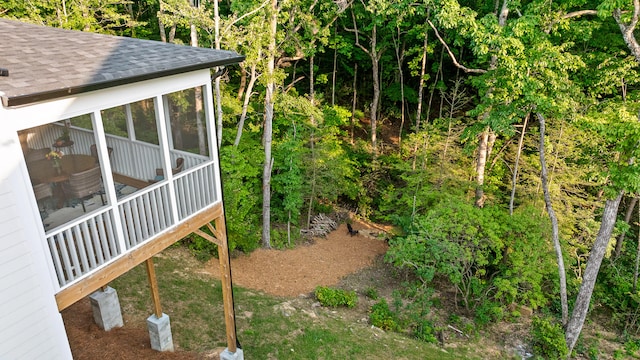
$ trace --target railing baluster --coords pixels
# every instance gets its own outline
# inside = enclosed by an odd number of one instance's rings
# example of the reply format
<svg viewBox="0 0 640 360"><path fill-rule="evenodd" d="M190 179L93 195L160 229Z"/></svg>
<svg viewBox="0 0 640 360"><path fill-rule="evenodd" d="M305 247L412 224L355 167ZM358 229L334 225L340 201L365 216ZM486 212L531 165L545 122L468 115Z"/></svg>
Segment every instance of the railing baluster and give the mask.
<svg viewBox="0 0 640 360"><path fill-rule="evenodd" d="M131 199L133 200L127 202L124 206L125 220L123 221L126 226L125 231L128 237L127 246L127 250L137 245L135 237L134 228L134 223L132 215L132 211L131 202L135 199Z"/></svg>
<svg viewBox="0 0 640 360"><path fill-rule="evenodd" d="M90 237L87 230L86 223L85 221L74 228L74 232L75 238L78 244L80 244L80 249L79 253L83 266L82 273L88 271L96 266L96 260L94 255L95 251Z"/></svg>
<svg viewBox="0 0 640 360"><path fill-rule="evenodd" d="M71 261L71 275L70 279L75 279L76 275L77 277L81 271L81 265L78 259L78 256L75 241L73 237L72 231L69 229L64 232L64 241L68 250Z"/></svg>
<svg viewBox="0 0 640 360"><path fill-rule="evenodd" d="M59 283L62 287L66 282L64 276L64 269L61 263L57 244L56 235L48 238L47 240L48 242L54 264L54 266Z"/></svg>
<svg viewBox="0 0 640 360"><path fill-rule="evenodd" d="M105 229L108 225L104 215L100 214L96 219L95 226L96 232L96 236L99 240L102 246L104 257L104 261L107 262L113 257L112 248L110 247L114 244L112 238L106 235Z"/></svg>
<svg viewBox="0 0 640 360"><path fill-rule="evenodd" d="M142 235L140 215L138 207L139 198L135 198L132 202L132 208L133 226L135 234L135 239L136 239L135 243L136 245L140 243L141 243L144 238Z"/></svg>
<svg viewBox="0 0 640 360"><path fill-rule="evenodd" d="M78 255L79 262L77 259L75 264L78 264L78 275L82 274L82 272L86 271L89 267L89 263L87 260L87 253L84 246L84 239L77 226L74 226L68 231L73 234L71 237L71 242L75 248Z"/></svg>
<svg viewBox="0 0 640 360"><path fill-rule="evenodd" d="M120 248L120 244L116 237L115 231L113 227L114 223L112 219L111 212L109 211L104 214L105 222L105 227L109 241L111 252L112 257L116 256L125 251ZM127 237L127 233L123 232L125 237Z"/></svg>
<svg viewBox="0 0 640 360"><path fill-rule="evenodd" d="M143 197L144 207L146 228L148 229L148 233L145 237L145 240L146 239L156 234L156 228L154 227L153 220L153 216L152 212L150 199L149 194L151 193L147 193L143 195Z"/></svg>
<svg viewBox="0 0 640 360"><path fill-rule="evenodd" d="M91 237L95 251L97 265L102 265L105 261L105 254L104 243L98 235L98 231L97 233L95 218L87 220L88 230L89 236Z"/></svg>
<svg viewBox="0 0 640 360"><path fill-rule="evenodd" d="M172 226L175 220L172 215L171 211L169 211L170 207L170 198L168 188L169 185L165 185L161 187L163 202L163 208L162 208L165 214L166 224L167 227Z"/></svg>
<svg viewBox="0 0 640 360"><path fill-rule="evenodd" d="M160 226L160 221L158 208L158 204L156 196L156 191L149 192L150 196L150 200L152 213L153 225L156 230L156 232L160 232L165 228Z"/></svg>

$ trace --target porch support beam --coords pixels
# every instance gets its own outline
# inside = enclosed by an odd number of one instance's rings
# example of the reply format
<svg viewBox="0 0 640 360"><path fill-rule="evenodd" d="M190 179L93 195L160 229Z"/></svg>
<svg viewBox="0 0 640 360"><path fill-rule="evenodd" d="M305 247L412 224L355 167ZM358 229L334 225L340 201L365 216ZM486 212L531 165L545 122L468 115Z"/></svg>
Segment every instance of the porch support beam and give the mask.
<svg viewBox="0 0 640 360"><path fill-rule="evenodd" d="M212 232L220 243L218 247L218 255L220 267L221 280L225 320L227 340L227 350L231 353L235 354L238 350L237 345L235 322L235 314L232 287L232 283L228 245L226 234L225 216L215 217L215 228L208 222L207 226Z"/></svg>
<svg viewBox="0 0 640 360"><path fill-rule="evenodd" d="M160 301L159 290L154 265L153 257L146 260L146 267L152 298L154 306L154 313L157 318L161 318L163 313L162 314L162 309Z"/></svg>
<svg viewBox="0 0 640 360"><path fill-rule="evenodd" d="M180 223L164 233L155 238L148 240L137 248L118 258L93 274L62 290L55 295L58 308L61 311L103 286L107 284L128 271L196 230L213 219L220 218L223 214L223 207L222 202L218 202L217 204Z"/></svg>
<svg viewBox="0 0 640 360"><path fill-rule="evenodd" d="M215 237L210 235L199 229L193 232L206 240L213 243L218 246L222 246L222 242L220 241Z"/></svg>

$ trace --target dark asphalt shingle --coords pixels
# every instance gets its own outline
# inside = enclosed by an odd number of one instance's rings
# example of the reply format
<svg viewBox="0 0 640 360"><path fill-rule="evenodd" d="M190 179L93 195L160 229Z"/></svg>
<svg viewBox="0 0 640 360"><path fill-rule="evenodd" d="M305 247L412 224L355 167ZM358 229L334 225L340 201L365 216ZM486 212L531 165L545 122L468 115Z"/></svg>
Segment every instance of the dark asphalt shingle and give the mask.
<svg viewBox="0 0 640 360"><path fill-rule="evenodd" d="M0 68L8 68L10 77L0 77L0 91L4 106L17 106L31 103L153 78L201 69L237 63L243 60L243 56L231 51L216 50L164 43L156 41L120 37L40 26L0 18Z"/></svg>

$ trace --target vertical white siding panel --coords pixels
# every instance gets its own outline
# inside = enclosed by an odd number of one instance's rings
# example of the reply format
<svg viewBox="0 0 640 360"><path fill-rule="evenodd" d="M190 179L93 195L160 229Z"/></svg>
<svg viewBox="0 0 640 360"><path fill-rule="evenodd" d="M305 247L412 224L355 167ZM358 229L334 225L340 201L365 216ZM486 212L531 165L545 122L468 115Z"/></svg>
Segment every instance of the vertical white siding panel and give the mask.
<svg viewBox="0 0 640 360"><path fill-rule="evenodd" d="M52 261L39 217L39 213L30 184L16 131L4 121L4 116L8 111L0 107L0 150L4 155L4 161L0 171L0 322L0 359L72 359L64 326L55 301L55 289Z"/></svg>

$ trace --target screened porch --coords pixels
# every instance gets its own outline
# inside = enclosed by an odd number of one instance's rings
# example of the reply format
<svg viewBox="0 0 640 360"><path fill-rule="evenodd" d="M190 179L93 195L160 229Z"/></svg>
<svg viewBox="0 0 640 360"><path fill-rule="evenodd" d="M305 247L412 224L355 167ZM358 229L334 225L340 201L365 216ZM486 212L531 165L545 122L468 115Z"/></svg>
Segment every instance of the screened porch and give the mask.
<svg viewBox="0 0 640 360"><path fill-rule="evenodd" d="M59 290L63 289L131 250L159 235L202 210L221 200L218 182L218 164L214 162L210 149L215 149L215 140L208 135L213 127L203 105L202 88L197 87L81 115L49 124L23 130L18 133L51 257Z"/></svg>

